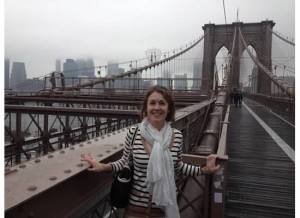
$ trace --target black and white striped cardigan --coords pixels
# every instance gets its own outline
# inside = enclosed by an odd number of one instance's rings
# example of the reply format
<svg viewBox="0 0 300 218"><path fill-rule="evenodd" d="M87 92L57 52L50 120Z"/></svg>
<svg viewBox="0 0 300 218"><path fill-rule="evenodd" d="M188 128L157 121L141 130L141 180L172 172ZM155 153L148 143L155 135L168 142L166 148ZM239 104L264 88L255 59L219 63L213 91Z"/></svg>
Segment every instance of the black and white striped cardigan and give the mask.
<svg viewBox="0 0 300 218"><path fill-rule="evenodd" d="M129 128L126 138L123 152L123 156L117 161L111 163L113 170L113 172L117 172L123 169L124 164L128 162L130 163L134 162L134 182L131 193L130 197L129 204L133 205L147 208L149 200L149 194L146 190L145 180L146 178L146 174L149 158L149 156L146 152L142 143L141 138L140 129L138 129L132 148L130 147L131 143L136 126L132 126L134 127ZM196 166L188 164L182 162L182 151L183 137L181 132L177 129L173 129L174 135L174 141L173 145L170 150L172 155L174 166L174 171L176 175L181 175L192 176L201 175L201 171L200 166ZM152 207L156 207L153 203Z"/></svg>

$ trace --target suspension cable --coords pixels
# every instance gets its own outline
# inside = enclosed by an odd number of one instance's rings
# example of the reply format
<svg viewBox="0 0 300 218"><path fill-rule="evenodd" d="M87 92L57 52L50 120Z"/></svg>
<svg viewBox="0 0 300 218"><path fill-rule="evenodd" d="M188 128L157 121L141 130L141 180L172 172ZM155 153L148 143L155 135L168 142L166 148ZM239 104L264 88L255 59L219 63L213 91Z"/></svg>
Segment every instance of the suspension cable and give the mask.
<svg viewBox="0 0 300 218"><path fill-rule="evenodd" d="M280 79L275 75L260 62L251 52L247 46L247 45L244 39L240 27L239 29L239 33L242 40L244 46L249 55L255 63L270 79L279 87L285 92L286 92L289 97L293 97L294 99L294 95L293 88L288 86L285 82Z"/></svg>
<svg viewBox="0 0 300 218"><path fill-rule="evenodd" d="M227 25L226 12L225 8L225 4L224 0L223 1L223 8L225 20L226 33L227 41L228 47L229 45L228 30Z"/></svg>
<svg viewBox="0 0 300 218"><path fill-rule="evenodd" d="M295 46L295 43L289 40L284 38L275 32L268 26L269 30L275 35L282 40L286 42L291 45Z"/></svg>
<svg viewBox="0 0 300 218"><path fill-rule="evenodd" d="M212 92L211 95L209 102L209 105L205 113L204 121L205 120L206 120L208 113L209 112L211 107L211 103L213 102L214 92ZM202 122L202 123L199 133L202 133L203 131L204 126L205 122ZM201 134L199 134L196 141L196 144L198 144L200 139Z"/></svg>

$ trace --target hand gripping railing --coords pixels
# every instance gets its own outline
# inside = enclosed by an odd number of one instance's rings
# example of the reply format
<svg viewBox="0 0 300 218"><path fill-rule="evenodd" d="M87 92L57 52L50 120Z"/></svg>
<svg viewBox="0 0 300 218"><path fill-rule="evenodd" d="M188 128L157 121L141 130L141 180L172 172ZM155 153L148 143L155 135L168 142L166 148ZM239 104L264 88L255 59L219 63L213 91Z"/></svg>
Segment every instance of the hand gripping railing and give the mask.
<svg viewBox="0 0 300 218"><path fill-rule="evenodd" d="M96 161L109 162L117 160L121 156L127 131L123 129L71 146L67 148L59 150L45 156L34 159L22 164L5 169L5 217L52 217L56 214L56 217L88 217L93 213L100 213L101 208L106 208L106 200L109 195L109 191L112 178L110 174L100 173L93 174L86 171L90 164L80 162L80 155L84 153L92 153ZM173 127L185 132L190 123L199 122L199 117L203 117L204 112L211 102L204 101L176 111L176 117ZM181 211L185 212L189 208L196 209L198 208L190 206L190 201L181 207ZM181 189L182 196L186 196L184 189ZM202 197L199 192L192 191L199 195L196 197ZM204 178L201 174L200 181ZM207 196L210 194L206 191Z"/></svg>
<svg viewBox="0 0 300 218"><path fill-rule="evenodd" d="M185 200L191 206L197 197L204 196L203 214L197 216L206 218L209 217L217 218L221 218L225 217L225 205L226 183L226 174L228 157L227 154L227 140L229 119L230 109L230 104L227 108L225 117L222 123L222 129L218 145L217 154L218 157L217 164L220 164L220 168L217 172L212 175L205 175L205 186L201 186L196 180L198 178L194 178L199 187L197 190L197 194L194 199L190 195L188 200L186 197ZM205 164L206 160L206 156L199 155L183 154L182 157L185 162L193 164ZM181 205L180 209L184 210L186 206ZM179 184L177 182L177 186L180 186L180 181ZM179 190L180 195L182 195L181 191ZM197 209L191 208L195 211Z"/></svg>

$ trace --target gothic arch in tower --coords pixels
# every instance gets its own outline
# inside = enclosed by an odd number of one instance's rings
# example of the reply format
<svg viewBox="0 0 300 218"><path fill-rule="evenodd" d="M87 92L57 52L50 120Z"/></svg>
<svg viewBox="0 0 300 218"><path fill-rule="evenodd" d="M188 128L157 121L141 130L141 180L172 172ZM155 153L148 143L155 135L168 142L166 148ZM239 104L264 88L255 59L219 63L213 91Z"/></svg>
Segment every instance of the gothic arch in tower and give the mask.
<svg viewBox="0 0 300 218"><path fill-rule="evenodd" d="M272 30L275 23L272 21L263 21L259 23L246 23L238 22L228 25L223 25L207 24L203 26L204 34L204 48L202 74L202 90L211 90L213 86L214 66L217 53L224 45L231 53L234 36L236 32L235 45L233 53L232 74L230 80L231 86L239 87L240 65L240 57L245 49L238 29L240 28L243 37L248 47L250 44L257 53L257 57L260 62L271 71L272 62L271 61L272 39ZM271 89L271 82L266 75L259 71L258 74L258 93L270 93Z"/></svg>

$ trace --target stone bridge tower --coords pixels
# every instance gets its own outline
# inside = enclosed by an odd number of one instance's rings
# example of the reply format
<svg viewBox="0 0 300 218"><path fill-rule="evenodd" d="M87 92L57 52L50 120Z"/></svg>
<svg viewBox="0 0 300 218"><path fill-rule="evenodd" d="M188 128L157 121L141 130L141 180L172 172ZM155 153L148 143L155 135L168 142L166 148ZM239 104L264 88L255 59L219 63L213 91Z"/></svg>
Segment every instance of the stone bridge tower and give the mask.
<svg viewBox="0 0 300 218"><path fill-rule="evenodd" d="M220 49L224 46L231 52L235 28L236 30L235 50L233 52L233 59L232 74L230 79L231 87L239 87L240 71L240 59L245 49L238 29L240 29L247 46L251 45L255 50L259 61L272 72L272 62L271 58L272 44L272 34L271 30L275 24L273 21L263 21L259 23L248 23L236 22L230 25L224 25L206 24L202 27L205 35L204 40L204 48L202 74L202 90L212 90L213 85L215 58ZM257 93L271 93L271 82L265 74L259 70L258 72L257 85Z"/></svg>

